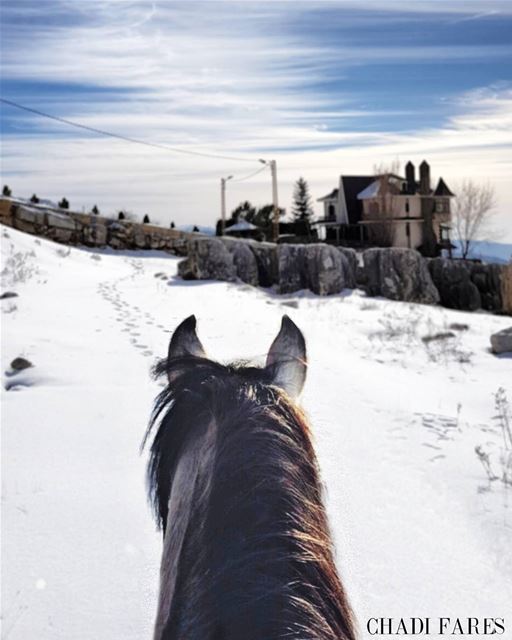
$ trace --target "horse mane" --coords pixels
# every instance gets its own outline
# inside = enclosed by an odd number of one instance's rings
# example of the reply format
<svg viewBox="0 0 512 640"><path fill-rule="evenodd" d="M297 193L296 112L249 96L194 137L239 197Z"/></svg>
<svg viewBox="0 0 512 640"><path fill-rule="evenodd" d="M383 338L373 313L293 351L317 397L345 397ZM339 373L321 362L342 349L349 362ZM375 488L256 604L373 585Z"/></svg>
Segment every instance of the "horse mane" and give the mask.
<svg viewBox="0 0 512 640"><path fill-rule="evenodd" d="M154 376L168 375L170 382L157 398L144 443L153 435L148 466L148 491L158 525L165 534L173 476L188 437L199 425L216 424L216 447L211 480L207 492L203 485L194 492L194 503L180 557L175 599L162 637L172 639L211 640L353 640L356 636L354 618L335 566L332 544L323 502L319 471L306 417L285 392L272 385L272 367L260 368L240 364L222 365L203 358L187 356L160 361L154 368Z"/></svg>

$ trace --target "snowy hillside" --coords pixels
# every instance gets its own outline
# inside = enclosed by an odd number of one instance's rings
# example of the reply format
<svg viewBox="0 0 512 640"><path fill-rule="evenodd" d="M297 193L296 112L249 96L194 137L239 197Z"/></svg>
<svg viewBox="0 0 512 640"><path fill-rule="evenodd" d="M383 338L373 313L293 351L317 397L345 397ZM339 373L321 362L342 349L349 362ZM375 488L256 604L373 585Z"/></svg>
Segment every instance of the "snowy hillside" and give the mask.
<svg viewBox="0 0 512 640"><path fill-rule="evenodd" d="M158 252L124 254L71 249L2 227L2 292L13 291L19 296L2 300L2 538L3 638L10 640L138 640L150 637L156 602L161 542L146 502L144 482L145 459L138 451L158 385L148 375L155 357L165 355L170 331L189 313L197 315L199 336L212 357L222 360L252 356L262 360L285 312L301 327L308 341L310 365L303 401L311 419L324 479L341 572L363 631L368 617L510 616L512 585L512 492L496 481L490 485L473 448L481 444L498 471L501 435L494 421L494 394L503 386L512 404L512 360L489 354L489 334L512 324L509 318L366 298L360 291L324 298L307 293L285 297L239 284L179 281L175 276L178 259ZM11 361L21 355L35 365L15 375L8 375ZM455 337L431 339L449 330Z"/></svg>

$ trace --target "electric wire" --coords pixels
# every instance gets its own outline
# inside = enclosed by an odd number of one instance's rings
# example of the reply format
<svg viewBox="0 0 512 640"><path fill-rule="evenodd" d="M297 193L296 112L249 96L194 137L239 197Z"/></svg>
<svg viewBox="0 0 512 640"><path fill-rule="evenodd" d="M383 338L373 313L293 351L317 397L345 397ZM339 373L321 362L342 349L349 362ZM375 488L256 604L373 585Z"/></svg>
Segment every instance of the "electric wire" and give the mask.
<svg viewBox="0 0 512 640"><path fill-rule="evenodd" d="M141 145L153 147L160 149L177 153L210 158L252 163L258 162L258 159L251 159L197 151L181 149L162 144L145 141L114 133L79 123L57 116L52 115L44 112L12 101L4 98L0 98L0 102L19 109L71 126L101 135Z"/></svg>
<svg viewBox="0 0 512 640"><path fill-rule="evenodd" d="M266 164L254 172L251 173L240 178L234 178L230 181L232 182L241 182L249 179L257 175L267 169L268 165L269 164Z"/></svg>

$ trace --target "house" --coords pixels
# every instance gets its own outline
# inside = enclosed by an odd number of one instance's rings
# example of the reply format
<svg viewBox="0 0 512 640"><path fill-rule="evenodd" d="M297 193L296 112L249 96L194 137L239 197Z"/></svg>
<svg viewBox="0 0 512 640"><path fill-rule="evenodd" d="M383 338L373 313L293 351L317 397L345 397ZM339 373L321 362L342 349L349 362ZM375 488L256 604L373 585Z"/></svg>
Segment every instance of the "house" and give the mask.
<svg viewBox="0 0 512 640"><path fill-rule="evenodd" d="M425 255L438 255L442 248L450 248L450 199L455 196L441 177L433 189L431 185L430 165L424 160L419 167L419 180L415 175L415 168L411 161L407 163L405 177L390 173L380 175L352 176L340 176L338 188L317 200L324 203L324 217L315 223L323 232L325 239L336 243L404 247L419 249Z"/></svg>

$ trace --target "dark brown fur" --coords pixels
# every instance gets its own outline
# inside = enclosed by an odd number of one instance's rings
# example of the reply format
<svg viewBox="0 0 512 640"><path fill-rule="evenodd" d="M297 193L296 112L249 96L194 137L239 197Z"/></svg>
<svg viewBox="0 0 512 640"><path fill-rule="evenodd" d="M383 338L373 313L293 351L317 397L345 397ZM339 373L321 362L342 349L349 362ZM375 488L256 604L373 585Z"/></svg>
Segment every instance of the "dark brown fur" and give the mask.
<svg viewBox="0 0 512 640"><path fill-rule="evenodd" d="M333 550L321 493L318 467L306 418L285 393L271 385L273 370L239 366L223 366L205 359L185 357L159 363L156 373L169 375L173 382L159 396L146 438L155 429L148 472L150 492L159 524L165 533L172 525L167 522L169 497L175 470L185 443L204 425L214 424L216 429L216 450L211 477L199 479L194 487L193 504L178 565L178 572L171 609L161 637L170 640L351 640L356 637L353 617L333 560Z"/></svg>

